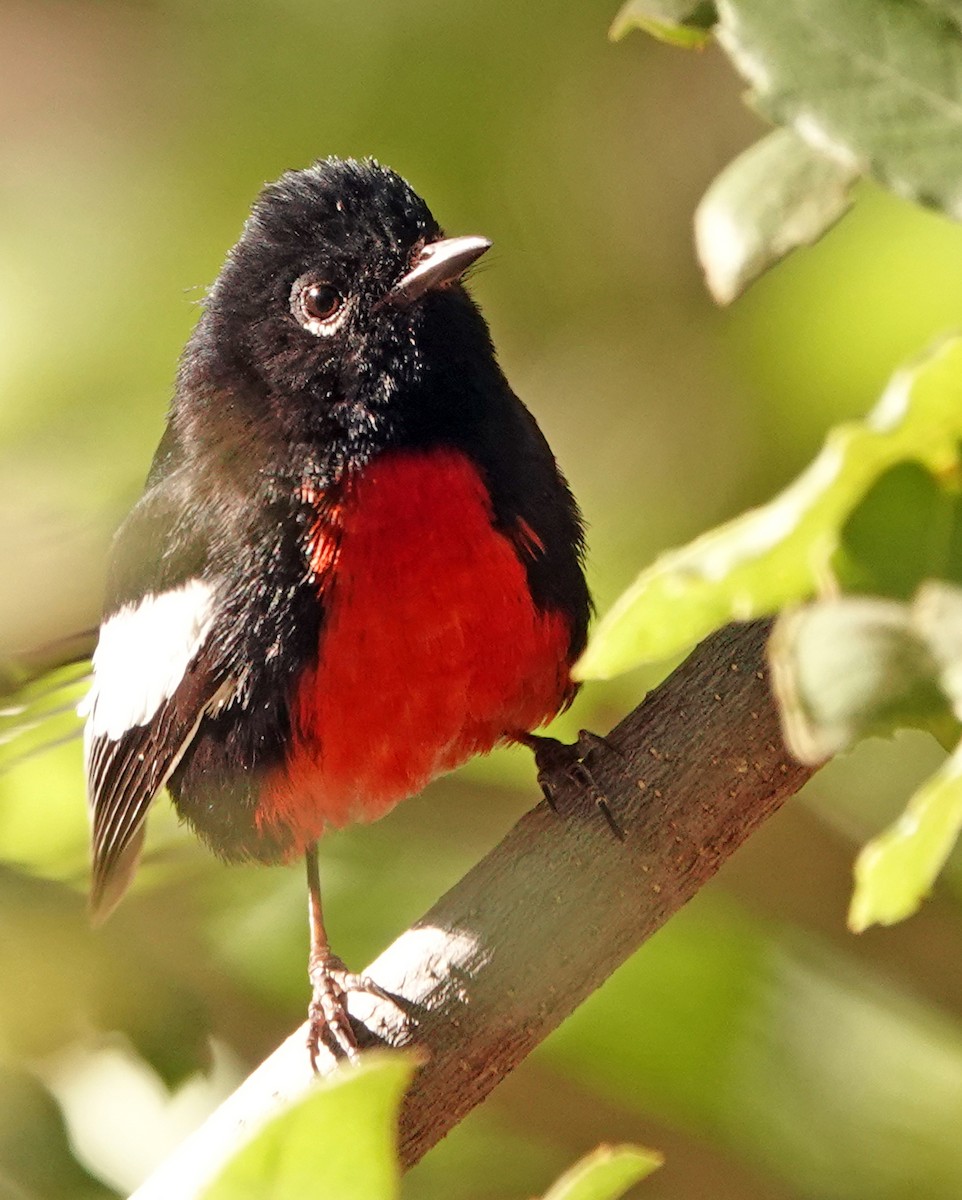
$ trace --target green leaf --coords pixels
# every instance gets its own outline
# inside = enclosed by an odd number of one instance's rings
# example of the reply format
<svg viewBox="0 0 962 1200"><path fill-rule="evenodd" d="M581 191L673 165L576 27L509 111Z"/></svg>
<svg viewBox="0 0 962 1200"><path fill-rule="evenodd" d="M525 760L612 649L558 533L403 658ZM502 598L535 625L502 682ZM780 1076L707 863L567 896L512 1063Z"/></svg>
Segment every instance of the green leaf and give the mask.
<svg viewBox="0 0 962 1200"><path fill-rule="evenodd" d="M927 727L945 713L946 701L937 684L938 667L923 639L913 630L910 609L905 604L873 597L846 597L814 603L780 617L768 649L787 742L800 761L817 763L842 750L861 737L892 732L897 727Z"/></svg>
<svg viewBox="0 0 962 1200"><path fill-rule="evenodd" d="M962 749L962 744L937 772L915 793L901 817L888 829L862 848L855 865L855 889L849 911L849 926L859 933L874 923L891 925L913 914L929 892L955 843L962 828Z"/></svg>
<svg viewBox="0 0 962 1200"><path fill-rule="evenodd" d="M715 5L707 0L627 0L618 13L609 31L609 37L616 42L635 29L639 29L665 42L684 48L698 47L706 42L717 19Z"/></svg>
<svg viewBox="0 0 962 1200"><path fill-rule="evenodd" d="M753 102L776 122L792 126L809 144L853 169L870 173L898 194L962 218L962 32L958 3L927 4L921 0L726 0L719 0L717 38L753 89Z"/></svg>
<svg viewBox="0 0 962 1200"><path fill-rule="evenodd" d="M802 760L817 761L847 747L859 737L910 725L932 728L948 744L957 743L962 712L962 587L930 580L921 587L911 605L875 597L847 597L815 603L780 618L770 644L773 678L790 747ZM874 923L890 924L913 914L931 888L962 828L962 748L960 744L939 771L920 788L897 823L863 848L855 867L856 886L848 921L857 932Z"/></svg>
<svg viewBox="0 0 962 1200"><path fill-rule="evenodd" d="M846 521L881 475L899 462L916 461L937 477L952 477L958 470L958 445L962 437L962 338L946 339L918 363L896 373L876 407L863 422L850 422L831 431L821 452L805 472L773 500L700 537L686 547L666 553L640 575L599 624L574 672L579 679L606 678L648 661L665 659L683 650L726 622L774 612L788 603L809 597L827 578Z"/></svg>
<svg viewBox="0 0 962 1200"><path fill-rule="evenodd" d="M345 1066L316 1084L308 1095L268 1122L243 1146L203 1194L203 1200L303 1200L310 1196L323 1196L346 1200L389 1200L397 1196L399 1176L394 1143L397 1110L414 1068L409 1056L370 1054L358 1065Z"/></svg>
<svg viewBox="0 0 962 1200"><path fill-rule="evenodd" d="M544 1200L618 1200L628 1188L646 1177L663 1164L663 1157L656 1152L631 1145L608 1146L602 1145L575 1164L545 1194Z"/></svg>
<svg viewBox="0 0 962 1200"><path fill-rule="evenodd" d="M728 304L740 295L748 285L795 248L816 242L851 206L850 186L859 173L813 149L791 129L775 130L736 158L712 183L695 212L695 245L710 292L719 304Z"/></svg>
<svg viewBox="0 0 962 1200"><path fill-rule="evenodd" d="M919 590L911 605L873 596L850 596L823 600L781 615L767 649L786 739L794 754L802 761L817 763L852 745L860 737L891 734L898 728L922 728L930 731L949 749L956 745L962 713L962 588L930 579Z"/></svg>
<svg viewBox="0 0 962 1200"><path fill-rule="evenodd" d="M839 551L832 566L844 589L908 600L927 578L954 579L962 569L962 558L956 545L962 528L962 500L953 486L948 487L917 463L904 462L881 475L843 526Z"/></svg>

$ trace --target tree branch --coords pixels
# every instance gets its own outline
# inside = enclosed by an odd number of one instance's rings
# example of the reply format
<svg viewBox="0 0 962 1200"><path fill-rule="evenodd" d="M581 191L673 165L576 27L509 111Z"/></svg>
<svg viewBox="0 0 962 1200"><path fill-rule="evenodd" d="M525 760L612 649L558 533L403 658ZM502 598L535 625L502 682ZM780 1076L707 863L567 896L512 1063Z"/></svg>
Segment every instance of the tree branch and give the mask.
<svg viewBox="0 0 962 1200"><path fill-rule="evenodd" d="M607 736L613 750L600 746L587 760L593 778L626 836L619 842L599 812L592 789L559 777L556 789L561 818L543 803L525 815L497 846L370 966L368 973L397 1003L352 994L349 1010L363 1025L361 1045L418 1046L427 1057L401 1109L399 1140L402 1163L414 1164L633 952L714 875L720 864L813 773L791 759L782 741L764 658L769 621L727 627L706 640L677 670ZM283 1043L135 1194L135 1200L191 1200L259 1122L311 1084L304 1026Z"/></svg>

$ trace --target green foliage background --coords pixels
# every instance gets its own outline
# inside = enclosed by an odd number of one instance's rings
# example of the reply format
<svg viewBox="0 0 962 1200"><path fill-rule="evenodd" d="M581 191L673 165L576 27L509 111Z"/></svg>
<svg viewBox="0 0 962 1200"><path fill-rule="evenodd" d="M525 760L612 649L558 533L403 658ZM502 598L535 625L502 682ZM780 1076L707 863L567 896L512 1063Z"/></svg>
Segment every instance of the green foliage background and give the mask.
<svg viewBox="0 0 962 1200"><path fill-rule="evenodd" d="M543 424L591 521L591 581L604 611L645 562L782 488L815 453L828 426L867 411L895 367L961 318L962 231L946 221L863 183L853 212L818 246L795 255L723 313L707 297L691 249L691 214L713 176L764 129L738 100L743 86L715 48L690 56L640 37L607 43L613 5L303 0L0 0L0 655L94 622L109 534L137 492L161 427L175 361L203 295L261 182L327 153L374 154L409 177L451 232L484 233L496 244L474 282L512 382ZM403 1182L410 1200L532 1195L598 1140L639 1140L665 1150L667 1165L641 1187L651 1197L956 1198L962 1191L962 972L959 863L952 860L934 898L910 924L853 938L844 929L854 851L940 761L940 750L923 734L867 744L830 766L476 1114ZM159 804L140 885L103 931L89 932L83 912L87 836L76 741L0 779L0 1197L104 1197L125 1190L304 1014L303 886L299 871L226 869L205 854ZM451 884L537 796L527 756L505 752L442 781L377 825L330 838L322 856L331 927L341 955L359 967ZM607 728L658 676L642 672L586 688L562 729ZM213 1047L214 1073L198 1076Z"/></svg>

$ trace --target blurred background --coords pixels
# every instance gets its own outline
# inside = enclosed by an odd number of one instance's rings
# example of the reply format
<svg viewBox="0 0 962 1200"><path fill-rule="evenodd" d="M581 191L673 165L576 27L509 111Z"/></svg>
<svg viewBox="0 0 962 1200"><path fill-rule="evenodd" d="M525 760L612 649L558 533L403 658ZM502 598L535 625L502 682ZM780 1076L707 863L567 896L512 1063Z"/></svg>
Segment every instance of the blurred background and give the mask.
<svg viewBox="0 0 962 1200"><path fill-rule="evenodd" d="M865 185L855 210L818 246L795 255L727 312L709 302L691 250L691 212L715 172L764 131L739 98L743 88L718 52L683 54L636 35L614 46L605 39L617 0L541 5L492 0L204 0L0 0L0 656L95 624L109 537L139 489L161 430L177 357L204 294L262 182L328 154L376 156L408 177L451 233L482 233L495 243L473 280L510 379L546 430L590 521L590 577L602 611L656 553L771 495L814 454L828 425L866 410L897 363L961 320L962 230ZM844 928L855 847L888 820L941 754L921 735L868 744L826 769L734 858L705 890L404 1181L408 1199L528 1197L599 1140L639 1140L665 1150L668 1164L637 1193L657 1198L919 1200L962 1196L962 875L955 864L921 914L903 926L853 937ZM85 925L86 833L79 742L71 741L0 776L0 1198L103 1198L128 1192L304 1014L306 934L301 870L223 868L158 804L138 885L105 929ZM538 798L528 757L505 750L440 782L375 826L330 837L321 854L330 930L346 961L360 968L447 888ZM558 733L609 728L659 677L642 673L584 691Z"/></svg>

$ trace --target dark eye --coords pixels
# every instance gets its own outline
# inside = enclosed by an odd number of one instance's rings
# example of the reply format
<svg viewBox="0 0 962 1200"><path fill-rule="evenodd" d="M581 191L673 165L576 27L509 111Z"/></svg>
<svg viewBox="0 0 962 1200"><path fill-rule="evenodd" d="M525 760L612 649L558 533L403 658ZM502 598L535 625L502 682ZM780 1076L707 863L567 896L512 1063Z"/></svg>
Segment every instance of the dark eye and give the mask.
<svg viewBox="0 0 962 1200"><path fill-rule="evenodd" d="M300 306L305 318L310 321L324 322L333 317L339 310L343 303L341 295L332 285L324 283L315 283L303 288L300 298Z"/></svg>
<svg viewBox="0 0 962 1200"><path fill-rule="evenodd" d="M307 331L316 337L329 337L334 335L341 326L348 311L349 304L334 285L307 276L294 281L290 295L290 306L293 316Z"/></svg>

